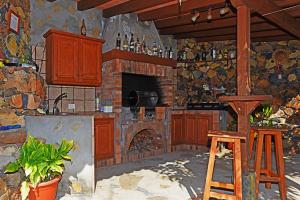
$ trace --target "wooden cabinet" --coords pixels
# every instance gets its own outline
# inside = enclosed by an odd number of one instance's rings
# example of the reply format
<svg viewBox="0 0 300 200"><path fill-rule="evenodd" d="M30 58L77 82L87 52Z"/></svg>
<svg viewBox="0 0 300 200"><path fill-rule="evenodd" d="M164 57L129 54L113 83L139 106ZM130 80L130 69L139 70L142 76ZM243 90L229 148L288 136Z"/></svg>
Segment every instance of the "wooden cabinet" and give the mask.
<svg viewBox="0 0 300 200"><path fill-rule="evenodd" d="M209 130L213 129L212 128L212 122L213 124L212 115L210 114L203 114L195 113L197 114L192 113L194 114L173 114L171 118L172 130L171 128L172 135L172 139L171 141L172 145L184 144L197 145L207 145L208 139L207 135Z"/></svg>
<svg viewBox="0 0 300 200"><path fill-rule="evenodd" d="M175 114L171 116L171 144L174 145L183 144L184 142L184 115L182 114Z"/></svg>
<svg viewBox="0 0 300 200"><path fill-rule="evenodd" d="M114 119L112 118L95 118L94 126L95 128L94 133L95 131L95 160L99 160L103 159L112 158L114 157Z"/></svg>
<svg viewBox="0 0 300 200"><path fill-rule="evenodd" d="M73 34L54 30L50 29L44 36L46 39L46 80L48 84L70 85L87 86L98 86L101 84L102 54L102 44L105 42L102 40Z"/></svg>

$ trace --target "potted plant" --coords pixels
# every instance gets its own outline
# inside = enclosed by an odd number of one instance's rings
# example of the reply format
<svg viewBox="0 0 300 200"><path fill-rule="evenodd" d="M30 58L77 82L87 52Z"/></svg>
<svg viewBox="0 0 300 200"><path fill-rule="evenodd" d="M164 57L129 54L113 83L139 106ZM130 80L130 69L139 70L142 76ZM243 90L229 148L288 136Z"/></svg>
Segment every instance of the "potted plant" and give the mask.
<svg viewBox="0 0 300 200"><path fill-rule="evenodd" d="M25 175L25 179L21 185L21 192L22 200L25 200L28 196L30 200L55 200L57 188L63 172L64 168L64 160L71 160L71 158L68 154L73 147L74 141L72 140L68 141L66 140L62 140L61 144L58 146L54 144L46 144L45 142L41 141L34 137L28 136L27 140L20 149L20 154L18 159L14 162L9 163L6 167L5 173L12 173L22 169Z"/></svg>

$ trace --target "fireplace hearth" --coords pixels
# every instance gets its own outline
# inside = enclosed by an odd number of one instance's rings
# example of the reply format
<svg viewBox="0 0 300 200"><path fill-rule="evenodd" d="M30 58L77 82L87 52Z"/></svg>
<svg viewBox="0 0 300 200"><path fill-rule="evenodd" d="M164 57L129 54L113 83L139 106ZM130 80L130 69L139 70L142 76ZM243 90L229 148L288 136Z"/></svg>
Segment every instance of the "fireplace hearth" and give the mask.
<svg viewBox="0 0 300 200"><path fill-rule="evenodd" d="M104 54L104 61L102 71L103 83L101 87L97 88L97 93L101 94L101 98L105 99L107 97L113 99L113 111L115 114L115 128L114 130L115 134L114 143L115 155L113 160L105 161L99 161L96 166L104 166L137 160L145 157L158 155L167 152L171 151L170 118L171 107L173 104L173 97L176 73L176 69L166 65L161 65L157 63L160 59L154 58L155 62L151 63L152 61L151 56L147 57L149 63L138 61L129 60L134 59L132 56L119 58L114 56L126 54L126 52L117 52L115 55L114 52ZM166 59L161 59L162 63L174 63Z"/></svg>

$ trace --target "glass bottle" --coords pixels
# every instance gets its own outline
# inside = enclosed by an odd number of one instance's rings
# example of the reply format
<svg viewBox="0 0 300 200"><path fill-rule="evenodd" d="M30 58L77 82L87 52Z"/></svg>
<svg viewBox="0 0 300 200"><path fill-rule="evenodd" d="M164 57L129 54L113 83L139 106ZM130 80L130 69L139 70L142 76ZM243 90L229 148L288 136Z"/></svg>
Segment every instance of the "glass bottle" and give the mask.
<svg viewBox="0 0 300 200"><path fill-rule="evenodd" d="M169 52L168 47L165 47L164 56L164 58L169 58Z"/></svg>
<svg viewBox="0 0 300 200"><path fill-rule="evenodd" d="M82 20L81 31L81 35L87 36L86 35L86 27L84 19Z"/></svg>
<svg viewBox="0 0 300 200"><path fill-rule="evenodd" d="M128 40L127 35L126 33L124 38L123 45L123 49L124 51L128 51L129 45L128 44Z"/></svg>
<svg viewBox="0 0 300 200"><path fill-rule="evenodd" d="M212 47L211 50L211 54L212 60L216 60L217 58L217 52L215 47Z"/></svg>
<svg viewBox="0 0 300 200"><path fill-rule="evenodd" d="M121 48L121 40L120 33L118 33L118 35L116 39L116 49L120 50Z"/></svg>
<svg viewBox="0 0 300 200"><path fill-rule="evenodd" d="M158 56L162 58L163 56L163 51L161 46L159 44L158 50L159 54L158 52Z"/></svg>
<svg viewBox="0 0 300 200"><path fill-rule="evenodd" d="M153 56L158 56L158 48L155 41L154 40L152 48L152 52Z"/></svg>
<svg viewBox="0 0 300 200"><path fill-rule="evenodd" d="M136 53L141 53L141 44L138 37L137 39L135 49Z"/></svg>
<svg viewBox="0 0 300 200"><path fill-rule="evenodd" d="M135 47L134 36L132 32L131 35L131 36L129 44L129 50L133 52L135 52Z"/></svg>
<svg viewBox="0 0 300 200"><path fill-rule="evenodd" d="M172 49L172 47L170 47L169 54L169 59L173 59L174 53Z"/></svg>
<svg viewBox="0 0 300 200"><path fill-rule="evenodd" d="M141 51L143 54L147 54L146 50L147 48L146 47L145 36L143 36L143 38L141 46Z"/></svg>

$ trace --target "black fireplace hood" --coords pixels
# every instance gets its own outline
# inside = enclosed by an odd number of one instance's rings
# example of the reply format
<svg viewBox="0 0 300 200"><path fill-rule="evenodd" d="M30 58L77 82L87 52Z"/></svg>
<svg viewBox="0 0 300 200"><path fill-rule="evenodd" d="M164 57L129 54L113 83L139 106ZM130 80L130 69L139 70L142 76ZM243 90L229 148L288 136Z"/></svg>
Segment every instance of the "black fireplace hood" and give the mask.
<svg viewBox="0 0 300 200"><path fill-rule="evenodd" d="M162 105L161 98L161 91L157 77L153 76L142 75L136 74L126 73L122 73L122 106L125 107L135 107L139 106L144 107L149 107L160 106ZM154 99L157 98L157 102L154 106L153 102L153 98Z"/></svg>

